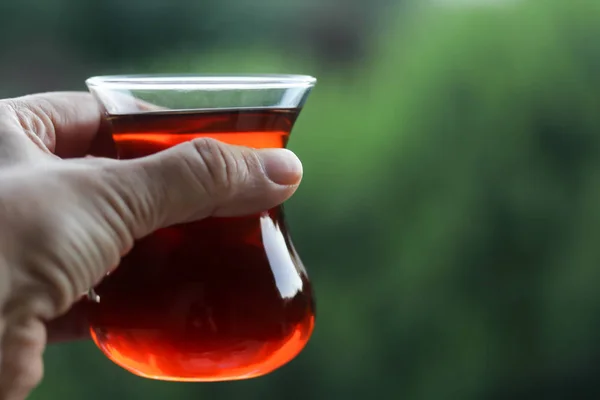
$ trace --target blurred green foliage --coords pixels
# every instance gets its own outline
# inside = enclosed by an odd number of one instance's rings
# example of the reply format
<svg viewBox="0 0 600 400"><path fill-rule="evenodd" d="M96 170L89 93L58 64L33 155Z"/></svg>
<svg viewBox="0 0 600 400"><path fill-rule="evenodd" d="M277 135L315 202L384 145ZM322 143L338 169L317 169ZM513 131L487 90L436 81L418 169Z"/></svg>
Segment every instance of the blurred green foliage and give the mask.
<svg viewBox="0 0 600 400"><path fill-rule="evenodd" d="M137 70L161 72L283 72L315 74L320 79L295 128L289 147L305 161L304 185L287 205L288 219L297 248L314 280L318 304L317 330L305 351L286 367L266 377L248 381L212 384L172 384L139 379L110 363L90 342L50 347L46 357L46 379L32 399L178 398L311 399L365 398L424 399L532 399L599 398L600 387L595 378L600 372L600 290L600 85L600 3L582 0L515 1L489 6L417 6L379 37L377 58L358 71L323 71L314 61L254 48L234 53L208 52L193 58L181 54L137 66Z"/></svg>

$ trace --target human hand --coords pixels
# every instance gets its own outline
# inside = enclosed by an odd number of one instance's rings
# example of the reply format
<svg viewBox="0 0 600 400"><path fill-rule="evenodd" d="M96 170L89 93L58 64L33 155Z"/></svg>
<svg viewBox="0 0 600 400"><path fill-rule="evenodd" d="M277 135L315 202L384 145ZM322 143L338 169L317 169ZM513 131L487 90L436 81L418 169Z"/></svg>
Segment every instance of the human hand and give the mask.
<svg viewBox="0 0 600 400"><path fill-rule="evenodd" d="M229 216L249 214L274 207L291 196L301 180L302 170L300 162L291 152L281 149L254 150L224 144L206 138L179 145L158 154L135 160L116 160L104 158L83 158L107 138L98 135L102 115L92 97L85 93L50 93L0 101L0 307L0 400L23 400L43 376L42 354L47 341L66 339L87 334L81 309L73 306L84 293L99 282L133 246L134 241L162 227L212 216Z"/></svg>

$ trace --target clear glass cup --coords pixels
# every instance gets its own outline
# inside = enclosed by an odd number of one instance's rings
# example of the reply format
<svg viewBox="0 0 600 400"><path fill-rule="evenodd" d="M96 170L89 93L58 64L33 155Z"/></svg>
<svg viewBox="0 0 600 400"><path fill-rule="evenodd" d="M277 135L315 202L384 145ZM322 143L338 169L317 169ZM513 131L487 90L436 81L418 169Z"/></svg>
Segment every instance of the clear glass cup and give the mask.
<svg viewBox="0 0 600 400"><path fill-rule="evenodd" d="M284 365L299 354L311 336L316 319L312 288L305 269L292 244L284 219L283 208L279 206L255 215L236 218L212 218L162 229L138 241L116 269L91 291L90 319L92 339L110 360L137 375L154 379L176 381L217 381L243 379L264 375ZM98 76L87 80L86 85L105 110L105 124L112 134L118 159L142 157L195 138L210 137L227 143L257 148L284 148L292 128L316 80L310 76L278 75L203 76L199 75Z"/></svg>

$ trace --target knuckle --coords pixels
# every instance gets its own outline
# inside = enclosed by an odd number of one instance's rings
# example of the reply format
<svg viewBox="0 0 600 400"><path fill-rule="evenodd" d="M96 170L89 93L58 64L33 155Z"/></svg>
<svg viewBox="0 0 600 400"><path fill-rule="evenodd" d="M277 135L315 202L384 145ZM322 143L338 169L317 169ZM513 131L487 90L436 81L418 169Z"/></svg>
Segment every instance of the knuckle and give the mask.
<svg viewBox="0 0 600 400"><path fill-rule="evenodd" d="M237 176L239 172L239 166L235 156L226 145L214 139L206 138L191 141L197 159L201 164L201 168L192 168L197 180L201 183L207 193L213 193L226 194L230 192L232 188L232 182Z"/></svg>
<svg viewBox="0 0 600 400"><path fill-rule="evenodd" d="M139 226L144 230L156 225L157 212L153 206L158 203L165 194L151 189L155 186L143 184L146 182L151 182L152 178L142 163L128 163L126 174L118 163L107 163L101 170L101 176L99 181L103 183L99 189L100 195L98 200L102 202L101 207L107 212L107 220L110 224L111 228L118 236L124 245L129 246L132 241L132 236L136 236L135 227Z"/></svg>
<svg viewBox="0 0 600 400"><path fill-rule="evenodd" d="M153 214L152 209L152 201L153 194L148 192L148 186L141 183L151 180L142 164L130 163L127 167L126 174L119 165L110 163L104 166L101 170L101 177L100 181L104 183L99 189L100 193L99 199L107 209L112 210L119 218L116 222L124 222L126 226L130 227L134 225L136 221L147 221L149 224Z"/></svg>
<svg viewBox="0 0 600 400"><path fill-rule="evenodd" d="M55 140L54 120L55 116L52 111L52 107L44 101L40 101L36 103L31 103L27 101L19 99L8 99L3 102L3 108L11 110L16 119L18 124L31 140L37 143L37 140L41 140L47 147L53 147Z"/></svg>
<svg viewBox="0 0 600 400"><path fill-rule="evenodd" d="M244 151L238 161L239 168L240 174L240 180L245 181L249 181L254 173L259 173L262 175L263 166L256 152L252 151Z"/></svg>

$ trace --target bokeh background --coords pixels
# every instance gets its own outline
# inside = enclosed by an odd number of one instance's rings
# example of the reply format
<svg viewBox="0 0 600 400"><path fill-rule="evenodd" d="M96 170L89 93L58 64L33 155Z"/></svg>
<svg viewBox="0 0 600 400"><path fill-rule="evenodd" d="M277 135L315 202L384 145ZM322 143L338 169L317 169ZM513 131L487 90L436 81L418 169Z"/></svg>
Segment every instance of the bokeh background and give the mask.
<svg viewBox="0 0 600 400"><path fill-rule="evenodd" d="M42 400L85 399L362 399L371 396L380 399L600 399L600 228L600 2L587 0L111 0L3 0L0 4L0 97L52 90L85 90L84 79L95 74L177 72L260 72L312 74L320 79L297 123L289 145L305 162L305 179L297 195L285 205L294 241L313 279L319 305L316 332L303 354L285 367L264 378L231 383L191 384L156 382L135 377L110 362L89 342L56 345L46 350L46 377L31 399Z"/></svg>

